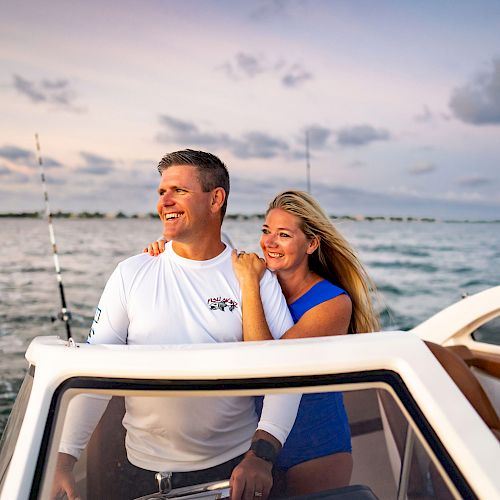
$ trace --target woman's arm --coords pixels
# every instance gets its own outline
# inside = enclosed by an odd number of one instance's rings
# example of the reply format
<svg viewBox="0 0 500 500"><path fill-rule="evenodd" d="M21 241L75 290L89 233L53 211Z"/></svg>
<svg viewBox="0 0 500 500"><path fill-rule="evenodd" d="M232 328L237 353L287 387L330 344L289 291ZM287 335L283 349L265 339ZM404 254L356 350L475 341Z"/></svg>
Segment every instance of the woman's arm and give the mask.
<svg viewBox="0 0 500 500"><path fill-rule="evenodd" d="M352 313L352 304L350 299L345 293L334 298L325 301L313 307L303 314L298 322L281 337L284 339L340 335L347 334L348 329Z"/></svg>
<svg viewBox="0 0 500 500"><path fill-rule="evenodd" d="M272 340L273 338L266 320L260 292L260 281L263 276L266 269L265 261L261 259L254 253L250 254L233 250L232 255L232 262L234 270L240 285L242 297L242 308L243 340L247 341L254 340Z"/></svg>
<svg viewBox="0 0 500 500"><path fill-rule="evenodd" d="M272 340L272 336L266 321L260 293L260 281L265 271L265 261L254 254L239 253L233 249L233 268L240 284L242 295L243 337L245 341L252 340ZM352 304L350 299L345 293L334 298L325 301L315 306L305 313L296 324L287 331L281 338L300 338L347 334L352 312Z"/></svg>

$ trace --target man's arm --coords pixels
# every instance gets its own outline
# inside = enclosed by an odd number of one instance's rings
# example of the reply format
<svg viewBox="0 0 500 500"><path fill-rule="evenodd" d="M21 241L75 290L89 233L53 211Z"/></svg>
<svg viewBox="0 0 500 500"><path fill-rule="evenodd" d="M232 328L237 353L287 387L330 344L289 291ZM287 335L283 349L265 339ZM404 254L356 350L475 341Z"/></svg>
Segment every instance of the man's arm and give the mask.
<svg viewBox="0 0 500 500"><path fill-rule="evenodd" d="M280 442L273 436L265 431L257 430L252 440L252 444L250 450L246 453L244 458L234 470L230 480L231 492L231 499L233 500L246 499L244 500L266 499L269 495L273 484L272 475L272 470L274 462L282 446Z"/></svg>
<svg viewBox="0 0 500 500"><path fill-rule="evenodd" d="M86 341L91 344L126 344L129 322L126 293L119 264L113 272L107 282L98 304L90 331Z"/></svg>
<svg viewBox="0 0 500 500"><path fill-rule="evenodd" d="M105 287L97 308L87 341L91 344L126 344L129 320L126 308L126 301L122 277L119 265L112 274ZM77 460L81 452L86 446L109 401L112 396L88 395L83 394L74 398L69 405L61 440L60 452L73 455Z"/></svg>
<svg viewBox="0 0 500 500"><path fill-rule="evenodd" d="M300 393L291 395L265 395L262 415L252 441L251 447L239 465L235 468L231 477L231 500L248 499L254 499L260 497L265 500L269 494L273 483L272 476L273 465L294 423L301 397Z"/></svg>
<svg viewBox="0 0 500 500"><path fill-rule="evenodd" d="M74 456L64 453L59 452L58 454L55 474L52 486L51 497L54 499L63 498L65 494L69 500L79 500L80 498L76 486L75 477L74 479L73 470L74 466L77 460Z"/></svg>
<svg viewBox="0 0 500 500"><path fill-rule="evenodd" d="M106 408L111 396L101 395L80 394L72 399L69 403L61 438L54 482L52 490L54 498L61 493L66 493L69 499L78 498L72 470L76 462L85 448L92 435ZM122 344L126 343L128 327L128 319L124 289L121 274L118 266L109 279L101 297L87 341L92 344L101 344L105 343Z"/></svg>

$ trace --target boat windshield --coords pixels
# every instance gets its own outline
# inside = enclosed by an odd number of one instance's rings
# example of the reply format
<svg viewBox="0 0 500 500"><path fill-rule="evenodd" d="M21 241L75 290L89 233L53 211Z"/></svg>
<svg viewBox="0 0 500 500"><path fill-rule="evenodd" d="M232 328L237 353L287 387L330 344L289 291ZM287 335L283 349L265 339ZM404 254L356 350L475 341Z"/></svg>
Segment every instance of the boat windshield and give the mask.
<svg viewBox="0 0 500 500"><path fill-rule="evenodd" d="M474 332L473 331L472 336L475 341L487 343L496 345L500 345L500 316L495 318L494 318L480 327Z"/></svg>
<svg viewBox="0 0 500 500"><path fill-rule="evenodd" d="M53 489L56 465L62 451L67 453L78 447L91 419L99 422L73 470L80 498L137 498L159 492L154 472L173 472L173 488L186 487L184 471L198 470L195 483L205 483L215 479L203 471L242 454L247 450L260 414L262 403L266 413L270 399L304 392L302 403L316 409L299 417L304 431L290 437L278 460L274 481L277 494L291 496L299 492L285 471L305 461L336 452L342 466L330 470L318 490L333 490L358 485L366 495L355 498L446 498L464 496L471 492L467 484L419 410L411 396L400 397L387 382L387 377L375 372L359 381L354 375L305 377L290 377L291 381L266 379L262 381L188 381L176 386L174 381L117 381L90 378L74 379L53 400L54 418L48 421L43 442L48 443L39 458L31 496L46 498ZM214 464L206 456L220 454ZM229 441L234 448L228 457L226 451ZM352 450L352 463L344 456ZM230 479L229 472L216 480Z"/></svg>
<svg viewBox="0 0 500 500"><path fill-rule="evenodd" d="M0 491L11 459L24 417L31 392L35 372L35 368L32 364L28 369L18 394L14 405L3 433L0 443Z"/></svg>

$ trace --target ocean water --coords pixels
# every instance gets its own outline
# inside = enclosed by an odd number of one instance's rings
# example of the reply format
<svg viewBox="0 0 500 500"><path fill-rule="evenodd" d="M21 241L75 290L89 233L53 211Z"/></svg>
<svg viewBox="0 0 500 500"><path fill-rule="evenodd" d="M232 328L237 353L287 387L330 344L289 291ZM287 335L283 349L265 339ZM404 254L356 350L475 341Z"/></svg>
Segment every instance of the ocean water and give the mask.
<svg viewBox="0 0 500 500"><path fill-rule="evenodd" d="M378 287L381 299L379 305L384 329L409 329L462 297L500 284L500 223L472 223L365 221L338 221L337 226L355 248ZM50 319L59 313L60 303L46 221L30 219L5 219L0 219L0 235L2 246L0 261L0 433L4 426L27 367L24 354L31 340L38 335L65 335L64 324ZM56 219L54 223L67 302L73 316L72 331L78 342L86 338L100 295L107 279L118 262L141 251L145 243L155 240L161 233L160 222L152 219ZM250 251L259 251L258 243L262 221L258 219L225 221L224 229L236 247ZM481 329L480 336L500 345L500 326L498 322Z"/></svg>

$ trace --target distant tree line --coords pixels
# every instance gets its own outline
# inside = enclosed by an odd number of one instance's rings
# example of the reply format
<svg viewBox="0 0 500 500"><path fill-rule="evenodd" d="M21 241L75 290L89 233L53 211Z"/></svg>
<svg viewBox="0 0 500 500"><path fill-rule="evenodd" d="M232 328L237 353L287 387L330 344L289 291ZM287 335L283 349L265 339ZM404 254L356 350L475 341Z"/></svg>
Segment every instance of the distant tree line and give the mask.
<svg viewBox="0 0 500 500"><path fill-rule="evenodd" d="M466 219L456 220L442 220L430 217L392 216L359 216L341 215L341 216L330 214L331 219L354 221L366 221L370 222L375 221L408 222L433 222L462 223L467 222L500 223L500 220L470 220ZM144 214L127 214L121 211L115 213L91 212L87 211L79 212L68 212L58 211L51 214L55 218L78 219L153 219L159 218L157 214L152 212ZM32 212L0 212L0 218L20 218L43 219L46 213L40 211ZM230 220L241 221L258 219L263 220L266 215L255 213L253 214L227 214L226 219Z"/></svg>

